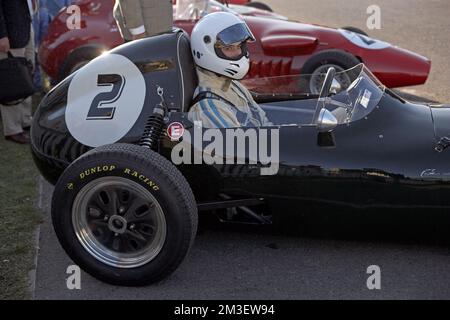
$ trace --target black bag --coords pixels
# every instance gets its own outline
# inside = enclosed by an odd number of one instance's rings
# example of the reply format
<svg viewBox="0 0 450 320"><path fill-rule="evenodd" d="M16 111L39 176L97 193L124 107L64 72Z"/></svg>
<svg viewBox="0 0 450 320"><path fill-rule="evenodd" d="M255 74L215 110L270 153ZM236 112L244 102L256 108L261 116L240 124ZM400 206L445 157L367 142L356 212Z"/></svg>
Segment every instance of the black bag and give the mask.
<svg viewBox="0 0 450 320"><path fill-rule="evenodd" d="M8 57L0 60L0 103L5 105L10 104L13 102L20 102L20 100L28 97L36 91L33 82L32 71L33 67L30 61L23 57L14 57L11 52L8 52Z"/></svg>

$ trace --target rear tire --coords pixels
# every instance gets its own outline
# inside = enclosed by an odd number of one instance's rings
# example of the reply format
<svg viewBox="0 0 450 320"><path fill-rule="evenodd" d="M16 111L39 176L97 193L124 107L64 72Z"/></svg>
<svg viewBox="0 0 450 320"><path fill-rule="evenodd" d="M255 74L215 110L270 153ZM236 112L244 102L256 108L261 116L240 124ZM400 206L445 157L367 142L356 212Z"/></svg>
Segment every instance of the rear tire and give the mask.
<svg viewBox="0 0 450 320"><path fill-rule="evenodd" d="M68 76L88 63L92 60L97 57L101 54L101 50L97 48L81 48L70 54L63 63L58 76L58 81L61 81Z"/></svg>
<svg viewBox="0 0 450 320"><path fill-rule="evenodd" d="M166 159L154 152L139 146L127 144L113 144L96 148L81 156L66 169L56 184L52 202L52 219L54 228L61 245L74 262L91 275L105 282L116 285L139 286L150 284L164 279L176 269L189 251L195 236L198 222L196 202L188 183L178 170Z"/></svg>
<svg viewBox="0 0 450 320"><path fill-rule="evenodd" d="M245 5L247 6L271 12L273 12L273 9L272 11L271 7L264 3L258 2L250 2Z"/></svg>

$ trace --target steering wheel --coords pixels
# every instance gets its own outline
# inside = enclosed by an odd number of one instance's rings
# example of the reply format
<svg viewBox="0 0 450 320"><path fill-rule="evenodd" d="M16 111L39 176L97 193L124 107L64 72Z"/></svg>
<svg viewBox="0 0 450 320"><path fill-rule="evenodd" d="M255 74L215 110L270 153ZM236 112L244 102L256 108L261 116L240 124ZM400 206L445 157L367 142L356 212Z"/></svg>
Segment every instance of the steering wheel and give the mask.
<svg viewBox="0 0 450 320"><path fill-rule="evenodd" d="M327 70L327 71L321 90L319 96L316 107L314 115L312 120L312 124L316 124L320 114L321 109L321 102L326 100L324 99L329 95L333 81L336 72L335 68L331 67Z"/></svg>

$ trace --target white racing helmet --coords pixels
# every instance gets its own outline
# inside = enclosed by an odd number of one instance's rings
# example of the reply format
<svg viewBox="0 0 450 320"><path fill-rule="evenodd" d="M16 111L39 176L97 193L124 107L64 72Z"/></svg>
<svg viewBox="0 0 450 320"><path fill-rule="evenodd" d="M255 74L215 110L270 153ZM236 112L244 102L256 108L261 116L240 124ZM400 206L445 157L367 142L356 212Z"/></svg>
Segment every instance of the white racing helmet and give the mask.
<svg viewBox="0 0 450 320"><path fill-rule="evenodd" d="M247 41L256 41L246 23L237 16L228 12L218 12L205 15L195 26L191 34L191 48L195 63L202 68L233 79L241 79L247 74L250 65L247 45ZM238 56L228 57L221 49L231 45L240 46L241 52Z"/></svg>

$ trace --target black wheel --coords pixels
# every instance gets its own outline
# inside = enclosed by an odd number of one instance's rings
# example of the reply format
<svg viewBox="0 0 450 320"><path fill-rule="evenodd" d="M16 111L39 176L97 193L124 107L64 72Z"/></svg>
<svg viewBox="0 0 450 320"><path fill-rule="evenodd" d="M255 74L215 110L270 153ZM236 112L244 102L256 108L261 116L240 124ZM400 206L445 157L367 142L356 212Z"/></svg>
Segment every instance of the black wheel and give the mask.
<svg viewBox="0 0 450 320"><path fill-rule="evenodd" d="M61 81L69 75L82 67L101 54L102 50L98 48L92 48L80 48L71 53L66 59L62 65L61 69L59 71L58 80Z"/></svg>
<svg viewBox="0 0 450 320"><path fill-rule="evenodd" d="M81 156L66 169L56 184L52 202L52 219L54 228L61 245L74 262L91 275L105 282L117 285L134 286L142 286L161 280L173 272L183 260L192 244L197 230L197 209L195 199L187 182L178 170L166 159L154 152L139 146L126 144L112 144L94 149Z"/></svg>
<svg viewBox="0 0 450 320"><path fill-rule="evenodd" d="M263 10L271 12L273 12L273 10L267 4L259 2L250 2L245 5L247 6Z"/></svg>
<svg viewBox="0 0 450 320"><path fill-rule="evenodd" d="M336 71L335 80L339 82L339 84L343 89L349 86L351 82L349 76L341 72L356 66L362 62L356 57L344 51L332 49L334 50L326 50L318 53L309 58L303 66L301 71L302 75L311 75L308 77L303 77L310 83L301 85L304 86L303 91L315 94L319 94L323 84L324 79L328 69L332 66Z"/></svg>
<svg viewBox="0 0 450 320"><path fill-rule="evenodd" d="M366 36L369 36L366 32L361 29L357 28L358 27L347 26L342 28L342 29L346 30L359 34Z"/></svg>

